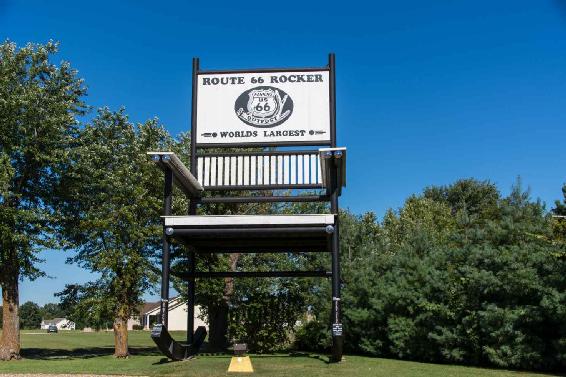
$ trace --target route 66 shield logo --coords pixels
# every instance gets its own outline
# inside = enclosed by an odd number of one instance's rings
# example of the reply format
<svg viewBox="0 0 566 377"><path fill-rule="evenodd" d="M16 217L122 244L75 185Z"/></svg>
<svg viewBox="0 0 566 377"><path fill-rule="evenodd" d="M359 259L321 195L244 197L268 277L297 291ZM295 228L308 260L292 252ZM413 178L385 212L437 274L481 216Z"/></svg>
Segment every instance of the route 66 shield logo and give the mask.
<svg viewBox="0 0 566 377"><path fill-rule="evenodd" d="M249 113L256 117L264 118L268 118L277 112L278 104L275 97L277 92L272 89L255 89L248 94L249 98L247 109Z"/></svg>
<svg viewBox="0 0 566 377"><path fill-rule="evenodd" d="M277 88L268 86L256 87L246 91L237 98L235 105L235 111L238 118L247 124L254 127L267 128L274 127L283 123L291 114L293 110L293 101L285 92Z"/></svg>

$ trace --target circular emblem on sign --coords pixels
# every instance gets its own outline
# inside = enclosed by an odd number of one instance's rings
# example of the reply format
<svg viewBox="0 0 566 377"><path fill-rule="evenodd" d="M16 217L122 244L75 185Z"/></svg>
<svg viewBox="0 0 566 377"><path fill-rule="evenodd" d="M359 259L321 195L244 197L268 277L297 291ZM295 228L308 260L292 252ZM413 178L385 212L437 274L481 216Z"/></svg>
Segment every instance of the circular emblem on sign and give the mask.
<svg viewBox="0 0 566 377"><path fill-rule="evenodd" d="M250 126L262 128L268 128L278 126L287 120L293 112L293 102L289 95L280 89L269 86L260 86L248 90L244 92L236 99L235 106L235 112L239 119Z"/></svg>

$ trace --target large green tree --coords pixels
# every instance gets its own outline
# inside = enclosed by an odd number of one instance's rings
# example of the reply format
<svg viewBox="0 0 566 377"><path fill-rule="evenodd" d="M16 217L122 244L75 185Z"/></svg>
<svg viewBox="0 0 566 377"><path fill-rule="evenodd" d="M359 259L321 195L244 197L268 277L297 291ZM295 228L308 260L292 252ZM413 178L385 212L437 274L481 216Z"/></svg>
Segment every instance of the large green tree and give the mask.
<svg viewBox="0 0 566 377"><path fill-rule="evenodd" d="M390 211L380 223L368 215L361 217L342 214L342 251L344 290L344 322L347 349L354 352L423 361L461 363L526 369L559 370L566 366L566 259L564 253L561 218L554 219L554 225L541 203L530 199L528 193L516 185L509 196L503 198L492 183L466 179L447 186L427 188L423 194L410 197L399 211ZM327 307L321 307L316 319L299 332L299 346L320 349L328 345L328 332L319 319L326 320ZM563 203L557 202L554 213L559 216Z"/></svg>
<svg viewBox="0 0 566 377"><path fill-rule="evenodd" d="M86 91L82 81L68 63L54 64L49 61L57 51L57 45L51 42L44 45L29 44L19 49L14 43L8 41L0 44L0 285L2 289L3 329L0 345L0 360L18 359L20 351L18 285L21 278L35 279L42 274L37 265L39 261L38 252L43 248L57 246L52 236L54 231L53 192L60 182L61 173L68 163L68 155L77 130L77 116L84 113L85 107L82 98Z"/></svg>
<svg viewBox="0 0 566 377"><path fill-rule="evenodd" d="M42 319L40 306L33 302L29 301L21 305L20 310L20 325L22 329L37 329L40 327Z"/></svg>
<svg viewBox="0 0 566 377"><path fill-rule="evenodd" d="M76 251L76 255L70 259L85 269L101 274L99 279L78 291L78 296L94 311L102 313L110 310L114 319L113 324L115 339L115 357L128 357L127 321L136 311L142 296L155 282L156 257L160 255L161 240L162 184L162 174L147 157L146 152L152 150L167 150L173 141L155 119L135 125L130 122L124 110L113 112L107 109L101 109L91 123L82 129L75 148L70 152L71 163L65 175L60 195L63 204L59 209L63 215L63 234Z"/></svg>

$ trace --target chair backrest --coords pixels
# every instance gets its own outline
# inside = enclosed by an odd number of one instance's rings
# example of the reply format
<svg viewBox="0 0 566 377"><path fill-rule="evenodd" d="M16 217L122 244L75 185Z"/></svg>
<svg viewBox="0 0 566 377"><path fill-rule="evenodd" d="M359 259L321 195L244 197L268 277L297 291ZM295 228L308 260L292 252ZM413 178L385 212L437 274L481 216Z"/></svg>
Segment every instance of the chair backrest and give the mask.
<svg viewBox="0 0 566 377"><path fill-rule="evenodd" d="M205 189L218 190L254 190L277 189L321 189L323 185L319 152L315 150L308 151L278 151L225 153L213 153L197 156L197 179Z"/></svg>
<svg viewBox="0 0 566 377"><path fill-rule="evenodd" d="M325 189L325 178L321 169L321 155L318 149L309 149L304 147L336 147L335 108L335 90L334 55L330 53L328 66L317 68L232 70L233 71L201 70L198 58L193 59L193 90L191 140L191 172L206 190L233 191L242 190ZM277 150L278 147L285 147L285 150ZM294 145L298 150L290 150Z"/></svg>

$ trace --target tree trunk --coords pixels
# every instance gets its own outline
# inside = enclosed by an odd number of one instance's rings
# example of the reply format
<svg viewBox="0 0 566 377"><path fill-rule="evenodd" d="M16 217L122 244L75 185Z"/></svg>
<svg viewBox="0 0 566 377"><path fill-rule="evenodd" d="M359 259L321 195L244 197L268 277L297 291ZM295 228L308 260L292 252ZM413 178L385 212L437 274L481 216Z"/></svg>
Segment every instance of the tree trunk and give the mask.
<svg viewBox="0 0 566 377"><path fill-rule="evenodd" d="M113 326L115 342L115 348L114 357L119 358L126 358L129 356L128 347L128 340L127 319L119 318L115 318Z"/></svg>
<svg viewBox="0 0 566 377"><path fill-rule="evenodd" d="M231 297L234 291L234 278L225 278L225 284L222 303L218 306L214 306L213 310L209 310L210 314L209 319L209 347L213 350L225 350L228 346L227 331L228 333L228 323L229 305ZM232 253L230 256L230 271L236 271L237 263L241 254L239 253Z"/></svg>
<svg viewBox="0 0 566 377"><path fill-rule="evenodd" d="M214 307L209 308L209 333L208 335L209 351L222 351L226 349L228 344L227 338L228 322L228 306L226 302L222 302L220 306L215 305Z"/></svg>
<svg viewBox="0 0 566 377"><path fill-rule="evenodd" d="M2 335L0 339L0 360L6 361L20 359L19 303L18 280L18 273L8 269L1 272L6 275L2 277L1 285L2 289L3 318L2 325Z"/></svg>

